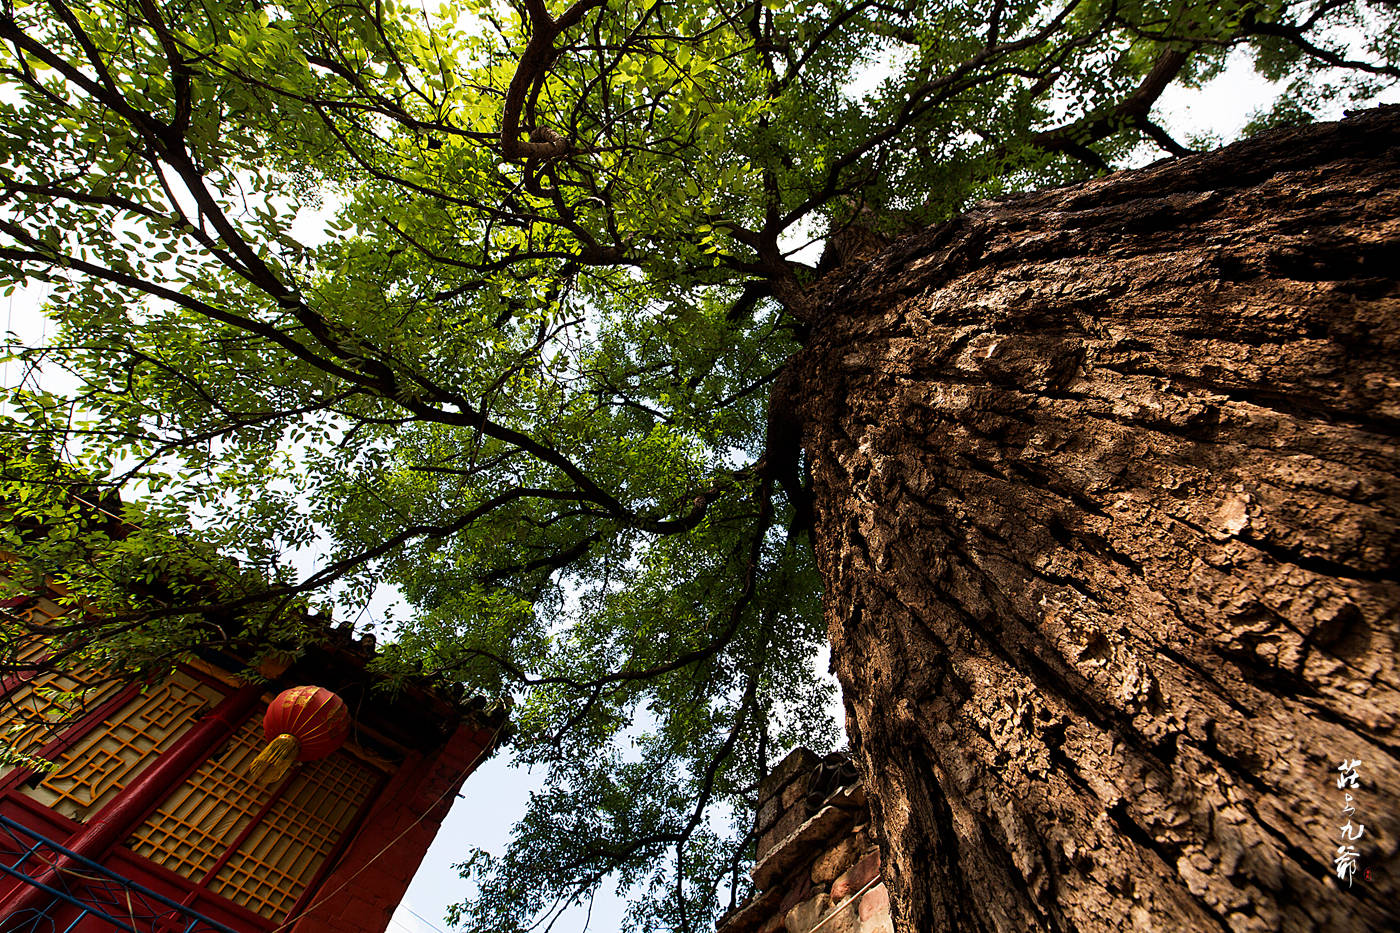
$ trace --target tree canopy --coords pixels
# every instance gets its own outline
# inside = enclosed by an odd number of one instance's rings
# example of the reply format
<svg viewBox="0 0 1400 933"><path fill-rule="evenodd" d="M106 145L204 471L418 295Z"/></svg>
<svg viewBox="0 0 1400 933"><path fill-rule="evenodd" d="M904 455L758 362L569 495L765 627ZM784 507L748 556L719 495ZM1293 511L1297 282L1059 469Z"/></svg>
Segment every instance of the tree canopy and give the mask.
<svg viewBox="0 0 1400 933"><path fill-rule="evenodd" d="M902 232L947 220L980 199L1081 179L1152 152L1177 156L1216 141L1173 138L1152 113L1167 86L1202 86L1239 50L1281 93L1252 129L1367 100L1400 77L1400 19L1390 5L1349 0L911 0L677 3L469 0L434 11L396 0L5 1L0 7L0 273L10 285L45 283L56 334L45 346L13 347L4 482L11 512L56 534L7 530L6 550L104 604L130 606L73 634L73 648L153 664L231 635L211 619L244 618L262 644L309 606L352 620L378 587L391 587L409 608L378 662L391 677L427 674L516 701L516 756L548 770L507 854L469 860L476 888L460 914L472 929L514 930L588 896L610 875L629 890L637 928L698 930L739 893L752 838L747 796L770 762L796 743L832 743L829 691L812 667L823 638L800 451L783 401L803 388L783 376L841 265ZM74 463L97 489L140 491L117 536L73 506ZM67 370L77 387L58 394L36 380L39 368ZM152 588L170 578L221 583Z"/></svg>

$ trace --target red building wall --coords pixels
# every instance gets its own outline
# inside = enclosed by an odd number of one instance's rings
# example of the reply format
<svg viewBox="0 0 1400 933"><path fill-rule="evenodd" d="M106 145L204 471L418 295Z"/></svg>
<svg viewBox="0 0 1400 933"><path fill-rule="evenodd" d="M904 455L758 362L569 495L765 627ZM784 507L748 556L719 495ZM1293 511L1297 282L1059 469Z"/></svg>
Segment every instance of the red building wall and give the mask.
<svg viewBox="0 0 1400 933"><path fill-rule="evenodd" d="M401 709L380 715L381 723L413 721L419 731L400 738L398 761L377 760L388 772L349 822L290 910L273 918L264 917L131 850L132 834L179 788L189 788L192 774L227 749L236 731L247 738L249 716L261 718L263 688L229 686L225 698L145 762L121 790L96 811L72 819L36 800L27 784L33 773L15 768L0 777L0 813L142 885L240 933L371 933L384 930L464 780L495 746L505 719L464 713L438 696L419 690L396 703L416 703L412 717ZM0 918L32 916L35 910L48 909L51 899L32 885L0 874ZM88 716L56 742L45 746L45 754L73 739L72 732L105 728L99 717ZM340 656L329 653L316 671L328 679L346 676ZM15 840L0 836L0 860L9 865L14 857ZM364 715L379 702L367 690L354 708ZM78 931L109 930L109 924L84 921ZM0 687L0 694L15 689L22 680L11 679ZM363 675L363 659L349 665ZM445 724L452 729L444 738L439 728ZM12 927L2 918L0 930Z"/></svg>
<svg viewBox="0 0 1400 933"><path fill-rule="evenodd" d="M463 723L438 755L408 758L388 784L335 870L318 887L318 895L307 904L304 915L292 928L292 933L356 933L384 930L465 779L483 758L494 739L490 731Z"/></svg>

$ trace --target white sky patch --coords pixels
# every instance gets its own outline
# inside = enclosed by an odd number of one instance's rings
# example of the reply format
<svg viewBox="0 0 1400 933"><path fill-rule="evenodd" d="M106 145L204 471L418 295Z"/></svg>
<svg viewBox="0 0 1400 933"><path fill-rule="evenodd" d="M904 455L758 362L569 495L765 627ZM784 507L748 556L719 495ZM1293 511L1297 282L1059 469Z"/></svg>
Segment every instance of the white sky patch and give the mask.
<svg viewBox="0 0 1400 933"><path fill-rule="evenodd" d="M913 46L891 42L888 47L877 52L864 64L854 69L851 81L842 89L842 93L848 100L859 103L878 93L884 82L906 68L913 61L915 50Z"/></svg>
<svg viewBox="0 0 1400 933"><path fill-rule="evenodd" d="M1246 51L1238 49L1231 53L1226 70L1199 89L1186 88L1176 85L1169 86L1162 94L1153 110L1153 115L1163 123L1165 129L1181 142L1190 132L1209 132L1224 140L1233 139L1257 112L1266 109L1284 88L1254 72Z"/></svg>
<svg viewBox="0 0 1400 933"><path fill-rule="evenodd" d="M321 193L323 199L321 205L307 205L299 208L294 219L289 228L290 235L309 250L323 245L333 239L328 225L346 201L337 193L326 189Z"/></svg>
<svg viewBox="0 0 1400 933"><path fill-rule="evenodd" d="M1194 89L1173 85L1164 90L1152 113L1176 139L1183 142L1190 133L1208 132L1227 143L1234 140L1250 120L1267 109L1286 88L1286 84L1270 81L1253 70L1249 51L1238 47L1229 56L1226 69L1199 89ZM1395 83L1370 100L1358 105L1367 107L1400 102L1400 83ZM1360 56L1361 35L1353 34L1348 54ZM1340 119L1343 115L1340 105L1323 115L1323 119Z"/></svg>
<svg viewBox="0 0 1400 933"><path fill-rule="evenodd" d="M779 237L778 245L787 260L814 266L817 264L823 252L825 243L825 231L822 227L820 218L815 214L808 214L797 223L782 232Z"/></svg>
<svg viewBox="0 0 1400 933"><path fill-rule="evenodd" d="M831 649L829 643L823 643L813 660L813 671L819 680L830 684L834 687L827 712L832 721L837 724L840 735L845 735L845 709L840 685L831 669ZM846 747L846 743L842 742L841 747Z"/></svg>
<svg viewBox="0 0 1400 933"><path fill-rule="evenodd" d="M52 291L52 285L38 281L16 287L10 295L4 298L6 317L2 351L7 355L12 347L31 347L47 345L56 327L40 310ZM67 395L77 391L81 383L60 366L41 367L33 376L36 384L49 391ZM18 388L27 371L27 364L7 359L0 366L0 385L5 389Z"/></svg>

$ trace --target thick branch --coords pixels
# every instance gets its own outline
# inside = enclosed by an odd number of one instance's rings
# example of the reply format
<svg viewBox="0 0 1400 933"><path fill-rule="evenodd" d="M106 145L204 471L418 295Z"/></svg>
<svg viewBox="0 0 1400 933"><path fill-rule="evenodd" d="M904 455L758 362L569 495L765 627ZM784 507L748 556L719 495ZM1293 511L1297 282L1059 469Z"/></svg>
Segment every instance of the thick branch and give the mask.
<svg viewBox="0 0 1400 933"><path fill-rule="evenodd" d="M532 88L542 83L555 54L554 42L561 33L579 22L588 11L603 4L606 0L579 0L556 20L550 17L543 0L526 0L525 6L530 19L532 34L522 54L507 92L502 119L501 146L505 158L521 161L528 159L553 159L568 153L572 147L570 141L548 128L540 127L533 130L528 140L521 138L521 115Z"/></svg>
<svg viewBox="0 0 1400 933"><path fill-rule="evenodd" d="M1150 110L1165 89L1179 73L1187 60L1187 53L1174 49L1168 49L1161 54L1139 86L1127 97L1111 108L1094 117L1034 135L1030 141L1041 149L1069 154L1101 171L1107 170L1107 164L1089 147L1091 143L1111 136L1130 126L1141 128L1170 151L1186 150L1168 139L1164 144L1160 138L1167 135L1148 120Z"/></svg>

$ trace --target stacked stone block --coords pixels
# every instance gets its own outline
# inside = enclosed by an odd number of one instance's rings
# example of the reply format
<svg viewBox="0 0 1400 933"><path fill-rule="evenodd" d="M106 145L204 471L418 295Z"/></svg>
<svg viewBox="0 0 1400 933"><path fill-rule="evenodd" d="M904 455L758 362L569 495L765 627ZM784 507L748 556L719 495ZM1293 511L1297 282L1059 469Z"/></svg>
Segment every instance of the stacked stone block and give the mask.
<svg viewBox="0 0 1400 933"><path fill-rule="evenodd" d="M870 832L869 814L861 784L847 757L839 753L820 758L803 748L790 755L759 785L757 861L752 872L754 894L717 924L717 933L892 933L888 895L881 876L880 855Z"/></svg>

